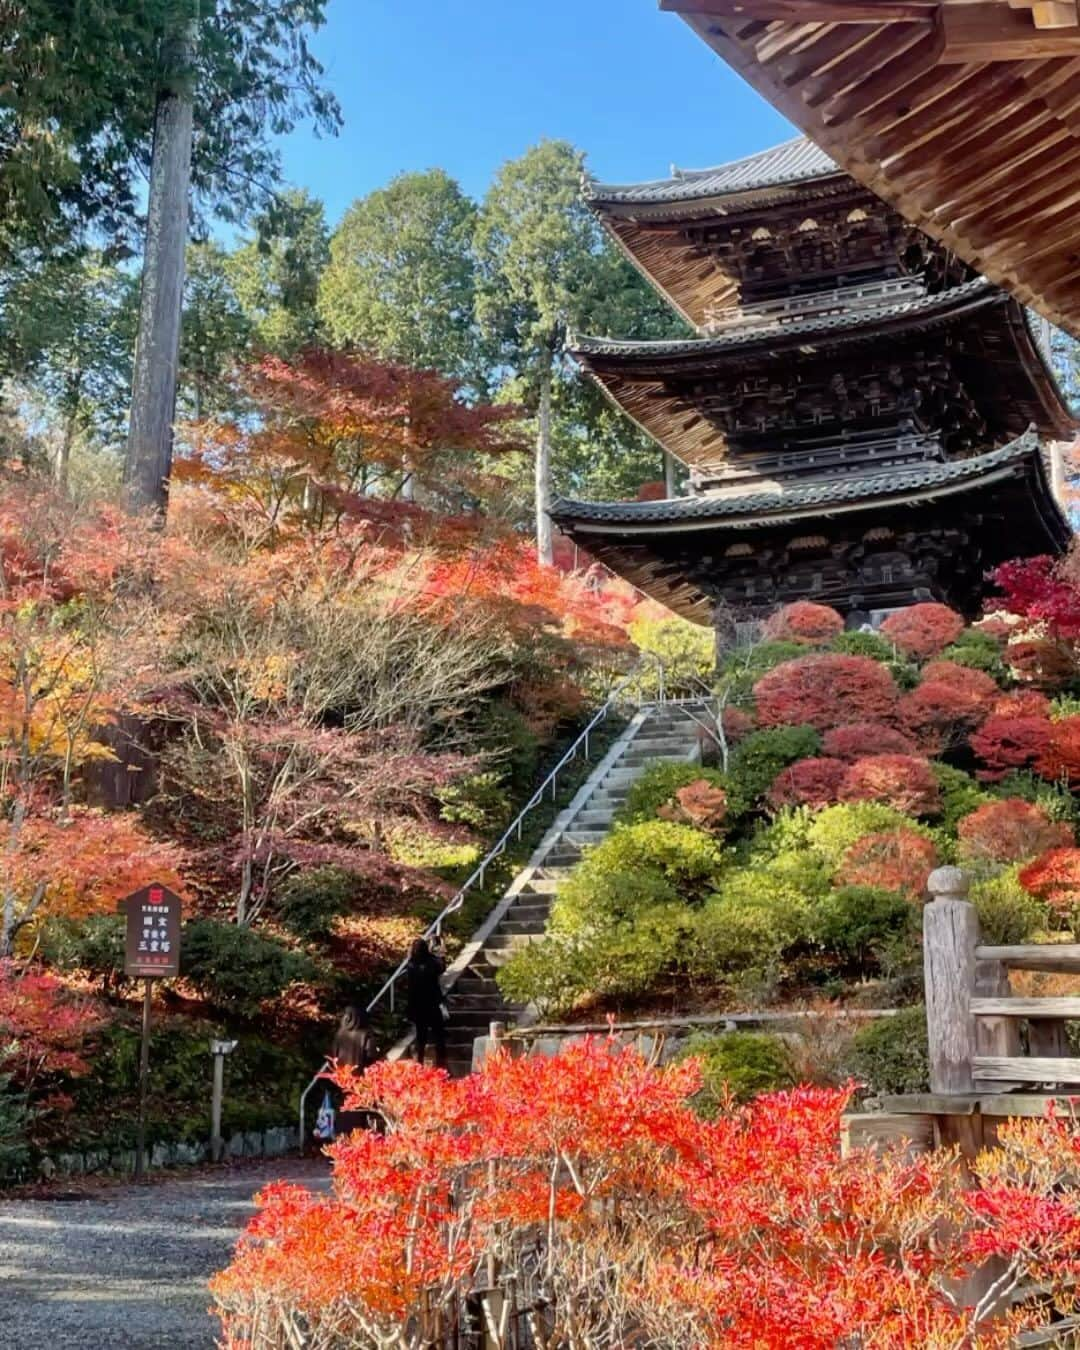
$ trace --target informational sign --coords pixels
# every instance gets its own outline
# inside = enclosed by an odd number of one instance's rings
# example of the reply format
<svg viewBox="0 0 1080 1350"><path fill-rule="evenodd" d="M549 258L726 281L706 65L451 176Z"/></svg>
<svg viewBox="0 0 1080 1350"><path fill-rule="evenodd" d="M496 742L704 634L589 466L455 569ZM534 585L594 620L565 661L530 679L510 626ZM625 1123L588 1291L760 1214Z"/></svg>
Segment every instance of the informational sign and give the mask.
<svg viewBox="0 0 1080 1350"><path fill-rule="evenodd" d="M181 898L163 885L152 884L128 896L119 907L126 915L125 973L130 977L153 979L174 977L179 974L181 915Z"/></svg>

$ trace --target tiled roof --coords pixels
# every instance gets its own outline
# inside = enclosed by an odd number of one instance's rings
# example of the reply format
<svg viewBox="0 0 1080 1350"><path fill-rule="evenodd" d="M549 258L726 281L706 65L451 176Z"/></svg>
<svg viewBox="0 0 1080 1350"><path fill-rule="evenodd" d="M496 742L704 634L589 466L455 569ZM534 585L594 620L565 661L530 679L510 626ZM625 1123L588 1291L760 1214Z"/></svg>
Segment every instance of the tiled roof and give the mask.
<svg viewBox="0 0 1080 1350"><path fill-rule="evenodd" d="M586 196L593 201L657 203L687 201L784 185L841 173L834 161L812 142L805 138L796 139L725 165L703 170L677 170L672 178L634 184L603 184L590 181L586 185Z"/></svg>
<svg viewBox="0 0 1080 1350"><path fill-rule="evenodd" d="M982 298L1003 300L1007 297L982 276L937 294L828 315L765 325L749 323L712 337L663 341L638 341L589 336L573 336L570 346L572 354L579 357L611 356L665 357L697 354L703 356L745 346L774 343L779 338L785 339L839 331L843 332L874 328L891 319L923 313L930 317L964 307L967 302Z"/></svg>
<svg viewBox="0 0 1080 1350"><path fill-rule="evenodd" d="M914 495L932 495L944 489L965 485L978 487L979 481L1032 457L1039 449L1039 435L1031 428L1019 438L1003 447L966 460L903 467L793 486L784 490L756 491L729 497L694 497L642 502L583 502L560 498L554 502L550 515L559 524L594 522L621 525L631 528L654 524L720 520L742 517L785 517L815 508L825 509L864 500L869 508L884 499L902 498Z"/></svg>

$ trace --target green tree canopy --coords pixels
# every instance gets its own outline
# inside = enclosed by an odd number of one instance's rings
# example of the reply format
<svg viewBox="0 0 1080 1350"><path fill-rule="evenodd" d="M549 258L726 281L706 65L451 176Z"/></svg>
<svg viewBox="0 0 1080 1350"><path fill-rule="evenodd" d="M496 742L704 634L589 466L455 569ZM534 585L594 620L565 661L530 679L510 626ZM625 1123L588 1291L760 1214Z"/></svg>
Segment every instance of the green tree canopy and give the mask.
<svg viewBox="0 0 1080 1350"><path fill-rule="evenodd" d="M352 204L330 242L330 261L320 285L319 309L331 341L338 346L353 347L417 367L430 368L460 379L475 380L477 355L474 326L474 267L472 244L477 208L448 174L438 168L427 172L401 174L385 187Z"/></svg>
<svg viewBox="0 0 1080 1350"><path fill-rule="evenodd" d="M309 115L322 129L333 130L338 122L337 104L320 86L321 68L308 47L308 35L324 21L324 0L60 0L5 0L0 10L0 262L28 240L46 248L89 227L118 246L131 237L138 219L141 185L149 159L163 34L198 12L198 64L194 96L196 119L193 179L198 197L227 218L243 214L276 177L278 160L272 139Z"/></svg>
<svg viewBox="0 0 1080 1350"><path fill-rule="evenodd" d="M179 403L184 414L197 420L210 414L233 410L235 384L229 378L234 366L246 356L252 337L252 323L242 307L234 286L231 271L232 257L213 240L189 245L186 259L184 305L181 331Z"/></svg>
<svg viewBox="0 0 1080 1350"><path fill-rule="evenodd" d="M320 279L328 261L328 233L323 204L304 190L288 190L254 219L255 234L230 257L227 270L237 299L251 331L255 347L287 358L318 342L322 333L317 307Z"/></svg>

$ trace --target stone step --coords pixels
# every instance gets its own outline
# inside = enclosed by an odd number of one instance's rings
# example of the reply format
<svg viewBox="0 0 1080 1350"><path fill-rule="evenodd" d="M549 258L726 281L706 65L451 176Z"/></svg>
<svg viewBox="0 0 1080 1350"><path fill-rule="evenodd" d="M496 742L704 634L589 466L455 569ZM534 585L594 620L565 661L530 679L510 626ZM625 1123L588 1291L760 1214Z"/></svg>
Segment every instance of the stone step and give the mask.
<svg viewBox="0 0 1080 1350"><path fill-rule="evenodd" d="M503 1011L510 1012L516 1009L516 1005L509 1005L495 987L492 993L463 992L459 983L451 991L449 997L452 1022L457 1020L460 1011L482 1011L486 1009L496 1012Z"/></svg>
<svg viewBox="0 0 1080 1350"><path fill-rule="evenodd" d="M483 951L485 958L490 961L492 954L505 949L515 950L528 945L532 942L540 939L540 934L509 933L500 928L485 941Z"/></svg>
<svg viewBox="0 0 1080 1350"><path fill-rule="evenodd" d="M519 894L552 895L556 894L560 884L558 880L533 876L525 884Z"/></svg>
<svg viewBox="0 0 1080 1350"><path fill-rule="evenodd" d="M582 848L595 846L608 836L609 831L605 829L586 828L582 829L572 829L567 832L566 838L572 843Z"/></svg>
<svg viewBox="0 0 1080 1350"><path fill-rule="evenodd" d="M501 922L497 931L498 933L543 935L546 926L547 914L537 918L529 916L519 917L513 917L509 915Z"/></svg>
<svg viewBox="0 0 1080 1350"><path fill-rule="evenodd" d="M455 1000L459 997L468 1003L477 1000L497 999L501 1001L502 996L494 979L482 979L472 974L472 966L468 973L459 978L450 991L450 997Z"/></svg>
<svg viewBox="0 0 1080 1350"><path fill-rule="evenodd" d="M549 854L545 862L545 871L548 866L557 868L561 870L565 868L571 869L581 861L581 850L564 846L558 851Z"/></svg>
<svg viewBox="0 0 1080 1350"><path fill-rule="evenodd" d="M562 881L572 874L573 868L569 866L551 866L546 862L534 872L534 879L538 878L546 880Z"/></svg>
<svg viewBox="0 0 1080 1350"><path fill-rule="evenodd" d="M680 735L665 735L663 736L639 736L629 743L626 753L650 753L661 757L670 753L681 753L693 747L696 738Z"/></svg>
<svg viewBox="0 0 1080 1350"><path fill-rule="evenodd" d="M580 812L571 824L575 828L581 826L595 826L604 828L610 825L614 815L614 807L607 807L594 809L588 808Z"/></svg>
<svg viewBox="0 0 1080 1350"><path fill-rule="evenodd" d="M538 899L534 901L528 894L523 893L523 899L515 902L507 912L507 917L519 920L533 918L543 922L551 912L552 905L549 898Z"/></svg>

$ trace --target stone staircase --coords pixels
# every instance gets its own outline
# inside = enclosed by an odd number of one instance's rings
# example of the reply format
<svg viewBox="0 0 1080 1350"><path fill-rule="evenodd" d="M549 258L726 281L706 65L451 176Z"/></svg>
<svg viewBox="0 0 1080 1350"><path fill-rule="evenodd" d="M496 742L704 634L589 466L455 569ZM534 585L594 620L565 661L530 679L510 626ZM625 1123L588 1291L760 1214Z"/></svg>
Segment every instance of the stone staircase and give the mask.
<svg viewBox="0 0 1080 1350"><path fill-rule="evenodd" d="M443 978L451 1014L447 1030L450 1073L460 1077L471 1070L474 1039L487 1034L491 1021L529 1021L530 1010L504 1001L495 981L496 970L515 951L543 936L554 895L586 849L600 842L609 831L615 811L625 801L631 785L647 763L657 760L690 761L699 758L699 723L678 705L668 704L639 711L553 825L480 929L474 935Z"/></svg>

